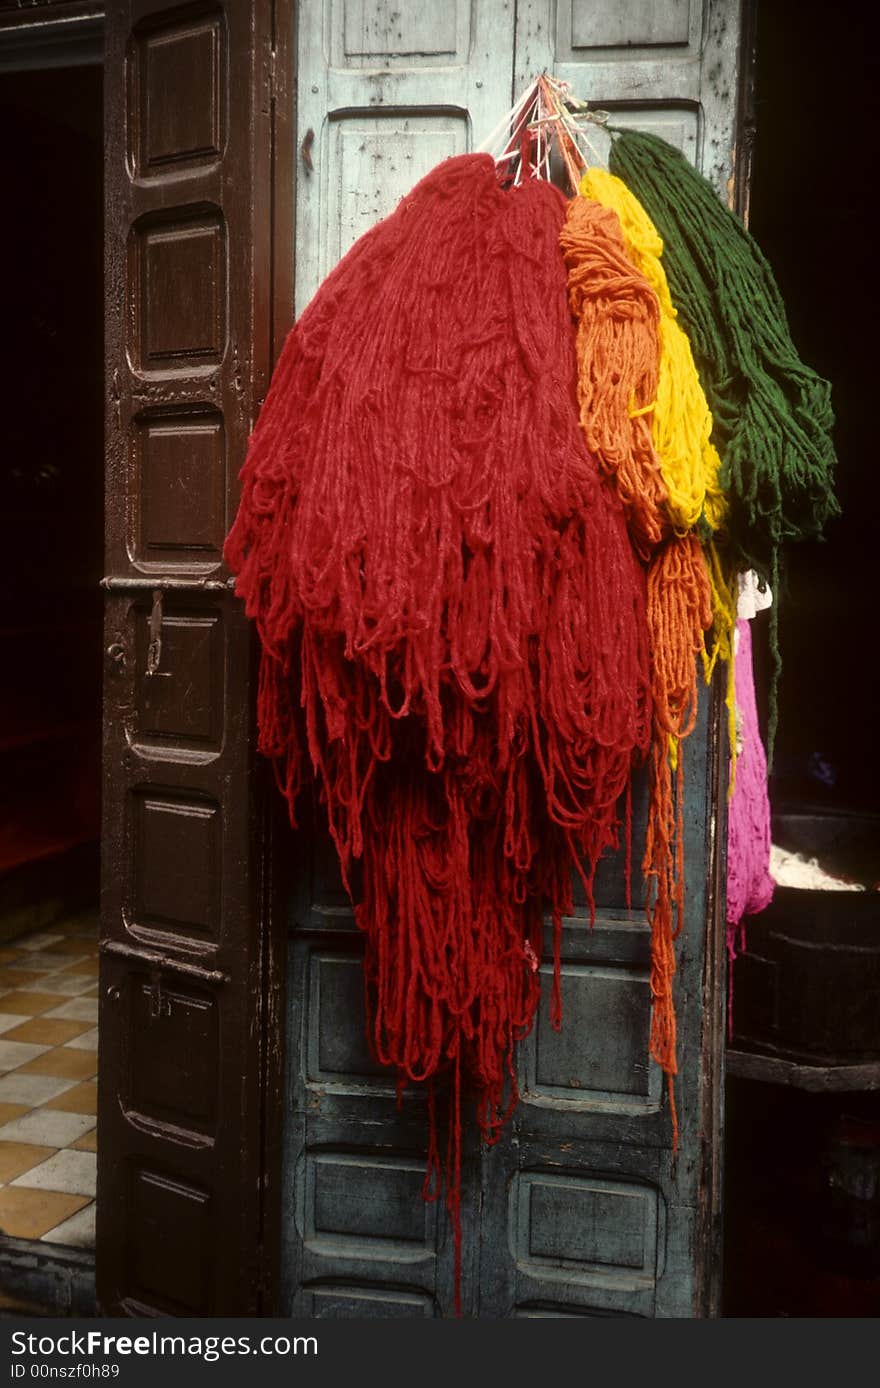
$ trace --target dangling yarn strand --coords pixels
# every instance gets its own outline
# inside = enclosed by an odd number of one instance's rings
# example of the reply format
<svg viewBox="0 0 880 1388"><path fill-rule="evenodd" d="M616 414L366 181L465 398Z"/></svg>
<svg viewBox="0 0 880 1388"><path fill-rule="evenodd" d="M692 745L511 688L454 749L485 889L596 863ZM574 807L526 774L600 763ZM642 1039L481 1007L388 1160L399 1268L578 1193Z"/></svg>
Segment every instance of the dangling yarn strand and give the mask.
<svg viewBox="0 0 880 1388"><path fill-rule="evenodd" d="M676 1026L672 987L675 970L674 941L683 926L685 878L683 822L684 767L681 744L694 728L697 710L697 661L704 649L704 633L712 624L711 591L699 542L693 534L671 537L654 556L648 571L648 618L654 693L654 732L651 751L650 799L643 869L648 889L646 908L652 931L651 987L653 996L650 1053L668 1076L674 1148L678 1134L673 1077L677 1073Z"/></svg>

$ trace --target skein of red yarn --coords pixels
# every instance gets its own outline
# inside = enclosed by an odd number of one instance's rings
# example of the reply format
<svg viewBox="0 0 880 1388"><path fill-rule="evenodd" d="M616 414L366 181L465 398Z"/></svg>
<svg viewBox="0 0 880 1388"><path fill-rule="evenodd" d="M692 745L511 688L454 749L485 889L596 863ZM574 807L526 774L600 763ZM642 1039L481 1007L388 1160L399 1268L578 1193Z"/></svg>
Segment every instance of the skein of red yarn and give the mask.
<svg viewBox="0 0 880 1388"><path fill-rule="evenodd" d="M554 1016L559 1021L558 943L562 916L572 911L572 871L581 872L589 897L597 860L618 837L617 802L650 741L651 707L643 573L630 548L621 504L588 453L577 419L573 333L559 240L566 202L557 189L536 179L503 189L489 155L466 155L447 160L418 184L391 216L367 233L330 275L287 339L242 472L243 498L224 553L263 645L258 712L260 750L272 758L291 812L308 761L318 782L346 884L355 859L363 864L355 917L364 935L369 1038L375 1054L405 1081L427 1081L432 1119L426 1188L444 1185L456 1246L456 1306L459 1310L461 1091L470 1086L484 1138L493 1140L517 1099L513 1046L531 1026L537 1004L544 915L556 924ZM450 1080L448 1157L440 1159L434 1087L442 1075Z"/></svg>

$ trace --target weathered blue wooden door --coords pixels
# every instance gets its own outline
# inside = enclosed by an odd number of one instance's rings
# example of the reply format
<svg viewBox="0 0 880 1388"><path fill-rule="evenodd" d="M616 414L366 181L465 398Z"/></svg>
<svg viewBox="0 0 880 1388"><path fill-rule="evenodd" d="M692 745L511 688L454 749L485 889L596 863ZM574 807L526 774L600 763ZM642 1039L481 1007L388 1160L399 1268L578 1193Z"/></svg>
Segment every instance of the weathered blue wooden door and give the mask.
<svg viewBox="0 0 880 1388"><path fill-rule="evenodd" d="M551 1030L545 1005L518 1058L522 1101L497 1147L483 1151L473 1138L465 1154L463 1307L467 1315L498 1317L560 1315L704 1316L715 1310L720 1152L722 967L718 905L718 723L707 691L686 755L687 912L678 972L680 1148L673 1158L668 1110L659 1072L649 1061L649 931L640 910L626 911L622 863L602 865L595 928L581 914L565 922L562 956L563 1031ZM739 57L739 0L508 0L453 0L442 6L381 0L303 0L299 8L298 133L304 160L297 179L297 307L299 312L339 255L437 160L478 144L533 75L545 68L570 81L577 94L679 144L725 192L732 175ZM451 1314L452 1242L442 1209L421 1202L427 1125L422 1095L410 1092L398 1109L392 1077L371 1064L364 1039L359 937L327 840L320 830L297 843L289 960L288 1107L284 1152L283 1300L291 1315L401 1317Z"/></svg>

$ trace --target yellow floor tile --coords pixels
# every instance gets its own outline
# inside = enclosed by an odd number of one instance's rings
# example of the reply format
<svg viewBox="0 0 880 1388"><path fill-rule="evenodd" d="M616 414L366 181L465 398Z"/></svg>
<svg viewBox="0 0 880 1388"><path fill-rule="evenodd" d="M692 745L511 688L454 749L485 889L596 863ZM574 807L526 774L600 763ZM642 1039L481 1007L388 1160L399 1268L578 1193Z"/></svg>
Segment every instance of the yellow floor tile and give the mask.
<svg viewBox="0 0 880 1388"><path fill-rule="evenodd" d="M47 1146L25 1143L0 1141L0 1184L5 1184L49 1158L57 1149Z"/></svg>
<svg viewBox="0 0 880 1388"><path fill-rule="evenodd" d="M78 1021L73 1019L53 1018L42 1016L27 1020L4 1034L4 1040L8 1040L55 1046L59 1046L93 1027L95 1023Z"/></svg>
<svg viewBox="0 0 880 1388"><path fill-rule="evenodd" d="M95 1115L97 1110L97 1085L95 1081L88 1081L75 1086L45 1103L43 1107L83 1114Z"/></svg>
<svg viewBox="0 0 880 1388"><path fill-rule="evenodd" d="M97 1152L97 1129L93 1129L82 1137L69 1144L71 1148L84 1151Z"/></svg>
<svg viewBox="0 0 880 1388"><path fill-rule="evenodd" d="M90 1202L90 1196L66 1194L24 1187L6 1187L0 1191L0 1231L11 1237L37 1239Z"/></svg>
<svg viewBox="0 0 880 1388"><path fill-rule="evenodd" d="M18 1067L14 1074L26 1073L63 1078L83 1080L91 1078L96 1075L98 1066L97 1053L89 1051L74 1050L63 1046L59 1046Z"/></svg>
<svg viewBox="0 0 880 1388"><path fill-rule="evenodd" d="M16 969L0 966L0 987L7 988L20 988L27 984L36 982L43 976L40 971Z"/></svg>
<svg viewBox="0 0 880 1388"><path fill-rule="evenodd" d="M70 1000L64 995L46 992L13 991L3 995L1 1011L26 1017L33 1017L60 1005Z"/></svg>
<svg viewBox="0 0 880 1388"><path fill-rule="evenodd" d="M2 1102L0 1102L0 1126L30 1111L30 1106L26 1104Z"/></svg>
<svg viewBox="0 0 880 1388"><path fill-rule="evenodd" d="M67 976L98 977L98 962L96 957L94 958L89 958L63 969L62 976Z"/></svg>
<svg viewBox="0 0 880 1388"><path fill-rule="evenodd" d="M7 948L0 948L0 965L4 965L12 962L20 957L21 951Z"/></svg>

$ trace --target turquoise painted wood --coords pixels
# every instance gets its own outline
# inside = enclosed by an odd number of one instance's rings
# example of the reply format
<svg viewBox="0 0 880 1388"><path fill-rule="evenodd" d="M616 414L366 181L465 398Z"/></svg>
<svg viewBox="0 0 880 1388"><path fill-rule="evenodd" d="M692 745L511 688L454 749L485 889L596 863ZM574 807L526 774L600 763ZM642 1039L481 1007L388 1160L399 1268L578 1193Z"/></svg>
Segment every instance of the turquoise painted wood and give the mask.
<svg viewBox="0 0 880 1388"><path fill-rule="evenodd" d="M718 712L705 690L698 725L686 748L687 905L678 971L680 1148L673 1157L668 1109L659 1071L647 1061L650 1009L648 928L641 911L626 911L622 862L602 864L595 926L580 911L563 925L563 1032L550 1029L545 1008L519 1053L520 1105L497 1147L484 1151L470 1134L463 1165L464 1314L493 1317L578 1316L694 1317L714 1314L717 1296L723 975ZM729 0L687 0L660 6L640 0L459 0L442 7L377 0L301 0L298 139L306 139L307 159L297 178L297 304L302 308L338 255L437 159L479 143L530 77L545 67L570 80L577 93L680 144L724 192L732 184L740 5ZM359 938L326 835L318 828L292 845L296 871L291 903L287 1056L288 1117L284 1137L283 1307L293 1315L396 1317L451 1315L453 1249L443 1209L421 1201L427 1128L423 1097L411 1092L398 1108L392 1081L371 1063L364 1040ZM644 831L644 786L637 797L635 862Z"/></svg>

